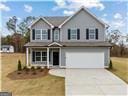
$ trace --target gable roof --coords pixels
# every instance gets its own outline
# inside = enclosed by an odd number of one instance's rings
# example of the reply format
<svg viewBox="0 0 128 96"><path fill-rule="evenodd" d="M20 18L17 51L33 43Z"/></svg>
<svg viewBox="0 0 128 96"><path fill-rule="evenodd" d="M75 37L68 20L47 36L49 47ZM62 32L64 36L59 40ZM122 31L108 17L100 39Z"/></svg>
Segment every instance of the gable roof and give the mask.
<svg viewBox="0 0 128 96"><path fill-rule="evenodd" d="M33 22L29 27L30 28L37 22L42 19L48 24L52 27L57 26L58 26L64 22L68 17L69 19L69 16L46 16L44 17L40 17Z"/></svg>
<svg viewBox="0 0 128 96"><path fill-rule="evenodd" d="M54 27L52 24L43 17L41 17L37 19L32 23L31 24L29 27L30 28L36 23L40 20L42 20L52 27Z"/></svg>
<svg viewBox="0 0 128 96"><path fill-rule="evenodd" d="M53 46L54 45L58 46L62 46L62 45L56 42L53 42L48 45L49 46Z"/></svg>
<svg viewBox="0 0 128 96"><path fill-rule="evenodd" d="M99 17L97 17L90 12L89 11L88 9L83 6L80 8L80 9L67 19L60 25L59 24L59 28L60 28L71 19L82 10L86 11L89 15L90 15L96 20L100 23L105 26L105 25L109 26L108 25L99 19L97 18Z"/></svg>
<svg viewBox="0 0 128 96"><path fill-rule="evenodd" d="M90 15L96 20L104 26L108 27L110 26L108 25L102 21L100 20L94 15L90 12L89 13L88 9L83 6L79 9L79 10L72 15L70 16L50 16L40 17L33 22L29 27L30 28L37 22L42 19L43 20L49 25L53 28L54 26L57 27L61 28L61 27L71 19L82 10L86 11L89 15ZM107 25L108 26L106 26L106 25Z"/></svg>
<svg viewBox="0 0 128 96"><path fill-rule="evenodd" d="M61 24L68 18L70 17L68 16L54 16L50 17L51 16L48 17L44 17L45 19L53 25L55 26L59 26Z"/></svg>

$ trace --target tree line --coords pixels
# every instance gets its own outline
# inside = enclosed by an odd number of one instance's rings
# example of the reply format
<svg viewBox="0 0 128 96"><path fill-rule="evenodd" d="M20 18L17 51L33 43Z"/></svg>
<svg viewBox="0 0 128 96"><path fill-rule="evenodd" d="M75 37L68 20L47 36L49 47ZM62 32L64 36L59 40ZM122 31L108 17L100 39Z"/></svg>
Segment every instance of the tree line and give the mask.
<svg viewBox="0 0 128 96"><path fill-rule="evenodd" d="M4 45L13 45L14 47L15 52L25 52L25 48L24 47L25 43L29 42L30 40L30 31L28 27L28 26L37 18L33 16L29 16L23 19L22 22L18 23L18 20L16 16L11 17L13 18L8 18L10 19L6 22L6 26L9 31L13 33L10 35L8 35L4 37L2 35L1 40L1 44ZM125 36L123 36L119 30L110 30L112 31L107 31L106 34L106 41L110 42L112 45L113 46L110 51L111 51L111 54L109 55L114 56L121 56L128 57L128 44L126 47L126 44L124 43L128 41L128 34Z"/></svg>
<svg viewBox="0 0 128 96"><path fill-rule="evenodd" d="M8 35L4 37L3 35L1 38L1 44L4 45L13 45L14 47L15 52L23 52L25 51L24 44L28 42L29 42L30 38L30 31L28 27L28 26L37 18L33 16L29 16L23 19L22 22L18 23L18 20L16 16L11 17L13 18L9 18L9 19L6 23L6 27L9 31L10 33L11 31L11 35Z"/></svg>

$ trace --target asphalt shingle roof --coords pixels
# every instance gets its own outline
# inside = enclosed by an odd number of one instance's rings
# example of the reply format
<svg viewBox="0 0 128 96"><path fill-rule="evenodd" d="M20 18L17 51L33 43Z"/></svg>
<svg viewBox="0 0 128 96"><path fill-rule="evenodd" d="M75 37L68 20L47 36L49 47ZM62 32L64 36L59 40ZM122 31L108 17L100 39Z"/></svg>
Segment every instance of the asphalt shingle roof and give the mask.
<svg viewBox="0 0 128 96"><path fill-rule="evenodd" d="M44 17L48 22L55 26L58 26L64 22L69 16L50 16L52 17L48 16L50 17Z"/></svg>

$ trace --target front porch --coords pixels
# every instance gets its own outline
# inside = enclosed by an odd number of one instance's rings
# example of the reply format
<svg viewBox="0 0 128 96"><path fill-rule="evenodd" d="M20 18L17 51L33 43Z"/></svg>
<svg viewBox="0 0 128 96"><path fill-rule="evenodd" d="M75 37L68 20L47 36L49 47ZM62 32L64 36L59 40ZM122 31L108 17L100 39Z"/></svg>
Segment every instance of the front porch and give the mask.
<svg viewBox="0 0 128 96"><path fill-rule="evenodd" d="M53 68L58 68L58 67L60 68L64 66L61 66L61 47L27 47L26 50L26 62L27 66L47 66L48 68L52 67Z"/></svg>

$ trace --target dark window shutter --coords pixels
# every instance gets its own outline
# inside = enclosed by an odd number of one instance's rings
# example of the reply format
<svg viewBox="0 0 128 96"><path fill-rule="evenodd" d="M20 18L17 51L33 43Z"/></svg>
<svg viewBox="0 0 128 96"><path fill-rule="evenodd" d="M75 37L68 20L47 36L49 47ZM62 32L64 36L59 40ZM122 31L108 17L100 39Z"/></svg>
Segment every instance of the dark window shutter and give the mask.
<svg viewBox="0 0 128 96"><path fill-rule="evenodd" d="M89 39L89 29L86 29L86 39Z"/></svg>
<svg viewBox="0 0 128 96"><path fill-rule="evenodd" d="M35 62L35 51L32 51L32 61Z"/></svg>
<svg viewBox="0 0 128 96"><path fill-rule="evenodd" d="M68 29L68 40L70 40L70 36L71 32L70 34L70 29Z"/></svg>
<svg viewBox="0 0 128 96"><path fill-rule="evenodd" d="M32 29L32 40L35 40L35 29Z"/></svg>
<svg viewBox="0 0 128 96"><path fill-rule="evenodd" d="M50 29L48 29L48 40L50 40Z"/></svg>
<svg viewBox="0 0 128 96"><path fill-rule="evenodd" d="M95 29L95 34L96 32L95 36L96 34L96 39L98 39L98 29Z"/></svg>
<svg viewBox="0 0 128 96"><path fill-rule="evenodd" d="M81 39L80 38L80 29L77 29L77 40Z"/></svg>

